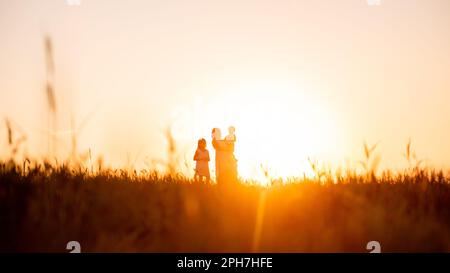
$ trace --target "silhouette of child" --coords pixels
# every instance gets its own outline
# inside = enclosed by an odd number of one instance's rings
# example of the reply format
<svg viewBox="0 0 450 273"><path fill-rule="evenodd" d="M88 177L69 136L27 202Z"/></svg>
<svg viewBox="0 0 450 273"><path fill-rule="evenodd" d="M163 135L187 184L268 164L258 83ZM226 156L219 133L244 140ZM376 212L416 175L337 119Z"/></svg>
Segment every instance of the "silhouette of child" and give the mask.
<svg viewBox="0 0 450 273"><path fill-rule="evenodd" d="M201 182L203 181L203 177L205 177L207 183L208 182L210 181L209 163L210 159L208 150L206 148L206 144L207 146L206 140L202 138L198 140L198 145L193 159L196 161L196 165L194 179L197 181Z"/></svg>
<svg viewBox="0 0 450 273"><path fill-rule="evenodd" d="M226 141L231 142L231 147L233 152L234 152L234 147L236 140L235 132L235 128L234 126L230 126L228 129L228 134L225 138ZM233 157L236 162L237 160L233 153L233 156Z"/></svg>
<svg viewBox="0 0 450 273"><path fill-rule="evenodd" d="M231 126L228 129L228 134L225 138L225 140L235 142L236 140L235 131L235 127Z"/></svg>

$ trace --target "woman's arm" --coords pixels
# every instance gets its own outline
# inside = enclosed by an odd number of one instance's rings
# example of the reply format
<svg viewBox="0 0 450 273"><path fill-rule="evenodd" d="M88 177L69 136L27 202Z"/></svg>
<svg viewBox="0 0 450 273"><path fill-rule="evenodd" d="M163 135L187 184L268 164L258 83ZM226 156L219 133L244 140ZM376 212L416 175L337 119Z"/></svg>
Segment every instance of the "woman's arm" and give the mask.
<svg viewBox="0 0 450 273"><path fill-rule="evenodd" d="M233 149L234 143L232 141L220 140L213 140L212 144L215 149L221 151L232 151Z"/></svg>
<svg viewBox="0 0 450 273"><path fill-rule="evenodd" d="M215 139L212 140L212 145L215 150L218 150L219 149L219 145L217 140Z"/></svg>

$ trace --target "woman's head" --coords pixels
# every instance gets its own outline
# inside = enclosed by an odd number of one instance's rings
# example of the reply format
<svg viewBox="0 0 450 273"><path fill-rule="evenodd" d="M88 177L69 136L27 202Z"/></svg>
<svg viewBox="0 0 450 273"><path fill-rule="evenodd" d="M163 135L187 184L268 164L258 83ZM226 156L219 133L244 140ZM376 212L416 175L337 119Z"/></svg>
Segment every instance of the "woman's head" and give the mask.
<svg viewBox="0 0 450 273"><path fill-rule="evenodd" d="M219 128L213 128L212 133L212 138L216 140L220 140L221 138L221 132Z"/></svg>
<svg viewBox="0 0 450 273"><path fill-rule="evenodd" d="M196 148L201 149L205 149L207 144L206 140L203 138L202 138L198 140L198 147Z"/></svg>

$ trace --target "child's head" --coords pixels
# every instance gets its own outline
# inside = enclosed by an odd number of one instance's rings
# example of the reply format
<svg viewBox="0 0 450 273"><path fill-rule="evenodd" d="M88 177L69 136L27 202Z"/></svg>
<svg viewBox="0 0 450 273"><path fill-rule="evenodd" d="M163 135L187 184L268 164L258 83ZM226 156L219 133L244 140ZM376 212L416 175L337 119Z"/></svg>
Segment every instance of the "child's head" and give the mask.
<svg viewBox="0 0 450 273"><path fill-rule="evenodd" d="M202 138L198 140L198 147L196 148L201 149L205 149L207 144L205 139L203 138Z"/></svg>
<svg viewBox="0 0 450 273"><path fill-rule="evenodd" d="M230 126L228 129L229 134L234 134L235 132L235 127L234 126Z"/></svg>

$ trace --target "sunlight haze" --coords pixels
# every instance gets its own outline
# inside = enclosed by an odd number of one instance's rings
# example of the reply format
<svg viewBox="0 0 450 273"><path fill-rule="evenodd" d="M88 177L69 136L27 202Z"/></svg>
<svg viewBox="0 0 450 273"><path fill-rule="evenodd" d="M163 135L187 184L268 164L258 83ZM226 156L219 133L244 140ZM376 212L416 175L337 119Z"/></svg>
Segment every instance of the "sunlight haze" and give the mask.
<svg viewBox="0 0 450 273"><path fill-rule="evenodd" d="M450 168L450 132L450 0L382 0L380 6L369 6L366 0L333 1L269 0L214 1L206 0L111 1L82 0L80 6L70 6L63 0L40 1L0 0L0 147L6 147L7 135L3 120L7 118L28 137L25 146L27 154L36 157L47 155L47 100L45 91L46 73L44 38L48 34L53 44L55 67L55 90L57 106L58 158L66 158L70 153L70 135L62 133L71 129L71 115L79 128L78 145L79 152L91 151L95 158L102 155L108 165L119 167L132 164L138 169L153 166L166 159L167 143L164 130L170 125L177 144L183 172L192 174L193 163L192 158L199 138L206 138L212 159L211 128L221 127L223 135L230 124L236 127L236 152L239 174L245 178L261 177L261 169L267 167L272 176L300 175L311 172L307 158L334 167L356 166L363 157L363 143L379 144L376 150L381 156L381 168L403 168L408 164L402 154L410 137L416 154L430 166ZM4 157L8 151L0 151Z"/></svg>

